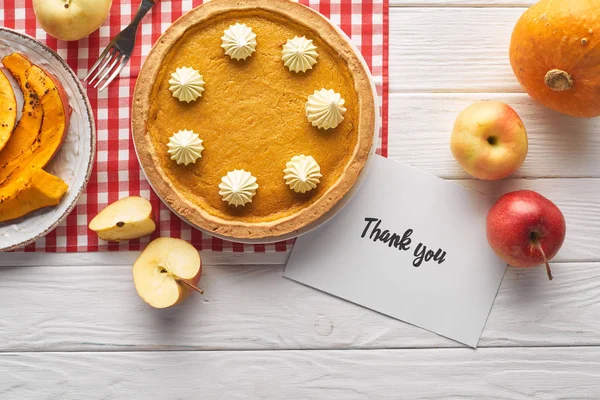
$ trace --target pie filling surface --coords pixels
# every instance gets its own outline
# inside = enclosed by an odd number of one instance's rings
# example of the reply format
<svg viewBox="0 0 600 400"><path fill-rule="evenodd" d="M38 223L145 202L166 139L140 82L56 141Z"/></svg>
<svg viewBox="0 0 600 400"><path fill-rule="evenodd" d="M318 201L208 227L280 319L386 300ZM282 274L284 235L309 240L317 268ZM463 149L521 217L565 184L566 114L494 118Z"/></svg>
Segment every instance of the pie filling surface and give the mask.
<svg viewBox="0 0 600 400"><path fill-rule="evenodd" d="M189 29L172 45L164 58L152 87L146 128L151 139L159 166L175 188L190 201L215 217L249 223L274 221L296 213L318 200L339 179L352 156L358 140L359 103L351 71L343 58L311 29L268 10L256 9L227 12L199 23ZM332 89L345 99L344 121L334 129L324 130L312 126L306 117L304 107L309 95L323 88ZM236 169L244 169L256 177L259 187L251 203L241 207L234 207L223 201L218 189L222 177ZM299 155L312 156L320 166L323 177L315 189L303 194L294 192L285 182L283 170L292 157ZM297 36L312 39L319 55L313 69L303 73L292 72L282 63L281 54L283 43ZM239 22L251 27L257 37L256 52L244 61L234 60L224 54L221 42L224 30ZM199 71L205 82L203 96L189 103L179 101L168 88L170 76L178 67L190 67ZM193 130L203 141L202 157L193 165L178 164L170 158L167 145L171 136L181 130Z"/></svg>

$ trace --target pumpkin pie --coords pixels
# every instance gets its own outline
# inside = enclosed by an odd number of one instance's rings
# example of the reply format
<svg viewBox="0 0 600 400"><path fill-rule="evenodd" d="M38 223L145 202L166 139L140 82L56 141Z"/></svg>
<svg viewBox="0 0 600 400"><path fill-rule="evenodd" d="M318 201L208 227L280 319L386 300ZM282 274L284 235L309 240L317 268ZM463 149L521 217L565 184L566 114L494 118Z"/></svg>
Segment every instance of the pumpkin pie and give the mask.
<svg viewBox="0 0 600 400"><path fill-rule="evenodd" d="M344 35L325 18L307 7L288 0L215 0L192 10L177 21L162 35L151 51L139 75L134 94L132 120L133 136L140 163L151 185L166 204L187 221L207 231L234 238L269 238L291 233L319 219L347 194L355 183L366 162L372 148L376 114L370 75Z"/></svg>

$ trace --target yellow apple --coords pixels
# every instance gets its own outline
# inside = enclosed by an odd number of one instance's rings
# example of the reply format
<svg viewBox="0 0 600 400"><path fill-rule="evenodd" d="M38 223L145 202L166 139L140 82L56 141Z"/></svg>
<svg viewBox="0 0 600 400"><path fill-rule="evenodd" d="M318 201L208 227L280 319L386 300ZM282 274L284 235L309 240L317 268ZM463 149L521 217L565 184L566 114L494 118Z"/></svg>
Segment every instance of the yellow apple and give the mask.
<svg viewBox="0 0 600 400"><path fill-rule="evenodd" d="M97 233L99 238L104 240L117 242L121 241L134 239L149 235L155 231L156 227L153 217L151 203L147 200L143 198L135 196L131 196L119 200L109 205L93 218L88 227Z"/></svg>
<svg viewBox="0 0 600 400"><path fill-rule="evenodd" d="M190 244L184 240L171 238L158 238L150 243L137 260L133 267L133 275L136 291L145 302L156 308L166 308L177 304L186 299L193 290L203 293L197 286L202 272L202 263L198 251Z"/></svg>
<svg viewBox="0 0 600 400"><path fill-rule="evenodd" d="M526 129L520 117L509 105L496 101L481 101L470 106L459 115L455 123L451 138L451 150L456 160L468 174L483 180L495 180L502 179L512 174L524 163L528 150L528 141Z"/></svg>
<svg viewBox="0 0 600 400"><path fill-rule="evenodd" d="M86 37L100 27L108 15L111 6L112 0L33 0L33 6L36 17L42 27L48 34L60 40L73 41Z"/></svg>

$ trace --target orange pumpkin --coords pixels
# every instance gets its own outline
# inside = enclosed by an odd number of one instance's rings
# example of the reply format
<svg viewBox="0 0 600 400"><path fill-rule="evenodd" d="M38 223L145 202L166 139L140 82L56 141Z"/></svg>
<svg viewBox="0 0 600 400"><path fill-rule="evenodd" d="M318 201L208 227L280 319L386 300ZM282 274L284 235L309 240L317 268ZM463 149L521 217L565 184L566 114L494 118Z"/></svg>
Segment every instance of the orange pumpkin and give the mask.
<svg viewBox="0 0 600 400"><path fill-rule="evenodd" d="M61 179L50 174L39 168L29 168L14 179L10 181L7 185L0 190L0 222L6 221L21 217L35 210L45 207L54 206L58 204L68 189L67 184Z"/></svg>
<svg viewBox="0 0 600 400"><path fill-rule="evenodd" d="M0 70L0 151L4 148L8 142L13 132L16 123L17 111L17 103L13 89L9 81L3 72Z"/></svg>
<svg viewBox="0 0 600 400"><path fill-rule="evenodd" d="M600 115L600 0L542 0L528 9L520 18L513 31L510 48L510 58L513 70L520 83L532 98L553 110L576 117L595 117Z"/></svg>
<svg viewBox="0 0 600 400"><path fill-rule="evenodd" d="M68 189L67 184L59 178L47 173L42 169L52 158L60 146L68 129L71 111L66 94L58 81L42 68L32 64L27 58L17 53L5 57L2 62L17 81L23 93L24 103L22 116L5 148L0 153L0 222L14 219L23 216L36 209L57 205Z"/></svg>
<svg viewBox="0 0 600 400"><path fill-rule="evenodd" d="M2 60L3 64L8 70L18 83L23 94L24 100L21 116L13 133L5 148L0 154L0 166L24 153L37 140L42 122L43 116L42 104L33 88L27 82L27 78L32 65L26 58L21 56L17 53L13 53Z"/></svg>
<svg viewBox="0 0 600 400"><path fill-rule="evenodd" d="M42 168L48 164L60 147L67 133L71 112L67 97L61 85L55 78L40 67L29 63L27 59L18 53L3 58L3 63L10 71L15 64L29 66L25 84L26 88L31 88L35 93L43 111L43 116L39 130L26 131L22 132L29 140L29 147L22 152L15 154L4 151L0 153L0 187L9 182L11 177L16 176L27 168L32 167ZM37 128L37 123L32 125Z"/></svg>

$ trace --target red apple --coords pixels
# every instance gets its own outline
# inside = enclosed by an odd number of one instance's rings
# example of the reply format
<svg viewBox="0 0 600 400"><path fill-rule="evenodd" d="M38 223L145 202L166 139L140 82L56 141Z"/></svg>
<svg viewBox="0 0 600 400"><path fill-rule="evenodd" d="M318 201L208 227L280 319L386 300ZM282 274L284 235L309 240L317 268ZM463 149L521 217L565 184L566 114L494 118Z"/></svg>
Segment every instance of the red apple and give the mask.
<svg viewBox="0 0 600 400"><path fill-rule="evenodd" d="M509 193L501 197L490 210L487 217L487 238L491 247L497 255L509 264L516 267L527 268L545 264L549 279L553 279L548 261L554 258L564 242L566 231L565 219L559 208L553 202L533 191L523 190Z"/></svg>

